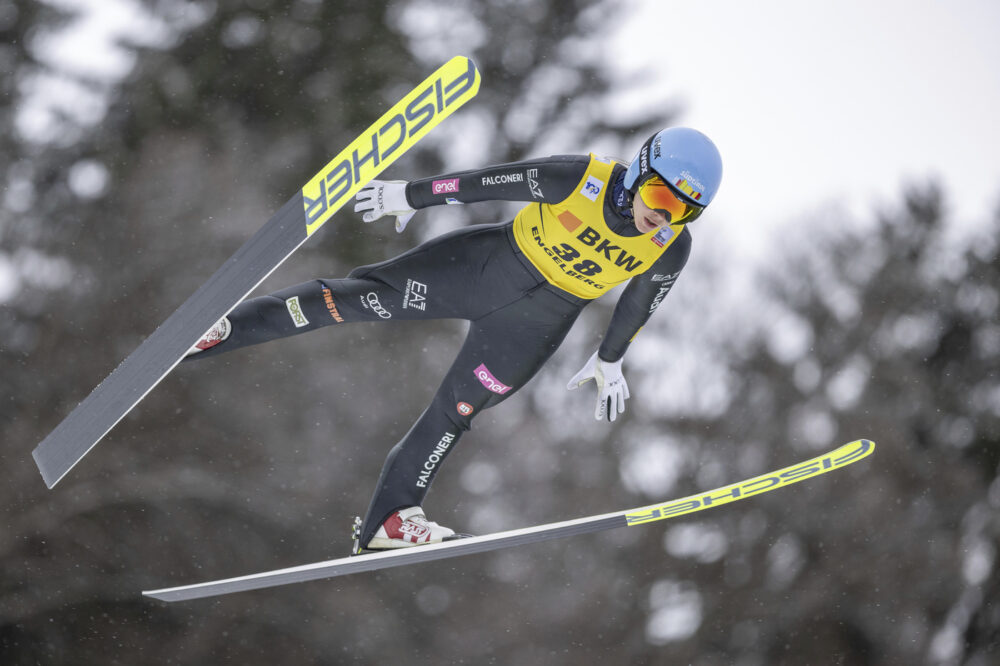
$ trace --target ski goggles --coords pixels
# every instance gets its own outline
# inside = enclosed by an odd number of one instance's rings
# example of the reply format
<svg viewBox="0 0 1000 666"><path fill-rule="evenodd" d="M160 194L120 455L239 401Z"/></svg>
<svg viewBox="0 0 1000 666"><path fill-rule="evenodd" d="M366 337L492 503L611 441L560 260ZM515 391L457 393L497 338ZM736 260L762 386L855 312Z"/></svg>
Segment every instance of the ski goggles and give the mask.
<svg viewBox="0 0 1000 666"><path fill-rule="evenodd" d="M701 214L703 207L687 203L680 199L675 190L659 176L655 175L642 182L638 189L638 193L645 205L654 210L664 214L669 224L673 225L691 222Z"/></svg>

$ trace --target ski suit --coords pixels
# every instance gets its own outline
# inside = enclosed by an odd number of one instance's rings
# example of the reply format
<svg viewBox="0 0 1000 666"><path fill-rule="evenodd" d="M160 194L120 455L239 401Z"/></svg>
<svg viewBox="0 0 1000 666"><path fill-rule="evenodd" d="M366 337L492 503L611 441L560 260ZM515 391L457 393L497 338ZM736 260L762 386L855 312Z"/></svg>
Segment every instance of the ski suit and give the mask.
<svg viewBox="0 0 1000 666"><path fill-rule="evenodd" d="M667 294L688 259L692 237L686 227L668 227L642 235L631 220L631 197L622 184L625 167L591 155L565 155L498 165L413 181L406 186L406 197L414 209L443 204L498 200L529 202L511 222L470 226L439 236L387 261L357 268L344 279L316 279L239 304L229 316L232 326L228 340L190 358L197 359L326 326L362 321L458 318L471 322L467 337L429 406L388 454L362 527L360 543L366 545L383 521L397 509L421 504L438 470L478 413L498 404L524 386L556 351L585 305L617 284L630 280L620 297L598 353L603 361L618 361L633 338Z"/></svg>

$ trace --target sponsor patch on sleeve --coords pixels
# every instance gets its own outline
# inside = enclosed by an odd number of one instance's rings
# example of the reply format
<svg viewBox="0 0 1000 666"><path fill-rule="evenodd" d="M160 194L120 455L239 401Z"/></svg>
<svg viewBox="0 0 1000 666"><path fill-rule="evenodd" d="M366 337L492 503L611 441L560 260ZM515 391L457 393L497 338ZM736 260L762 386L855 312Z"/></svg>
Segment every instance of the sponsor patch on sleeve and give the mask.
<svg viewBox="0 0 1000 666"><path fill-rule="evenodd" d="M652 242L661 248L665 245L675 236L676 232L669 226L664 226L651 237Z"/></svg>
<svg viewBox="0 0 1000 666"><path fill-rule="evenodd" d="M441 194L456 193L460 191L460 182L458 178L438 180L432 181L432 190L433 194Z"/></svg>

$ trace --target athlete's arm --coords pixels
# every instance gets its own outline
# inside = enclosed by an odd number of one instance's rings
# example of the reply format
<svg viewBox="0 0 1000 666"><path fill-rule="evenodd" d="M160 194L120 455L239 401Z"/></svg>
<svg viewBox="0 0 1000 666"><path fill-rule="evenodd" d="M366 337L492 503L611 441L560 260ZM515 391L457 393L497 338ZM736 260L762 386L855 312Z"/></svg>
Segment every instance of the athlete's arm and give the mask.
<svg viewBox="0 0 1000 666"><path fill-rule="evenodd" d="M591 158L581 155L558 155L547 157L491 166L480 169L450 173L412 181L406 186L406 197L413 210L451 202L470 203L492 200L557 203L566 199L580 182Z"/></svg>
<svg viewBox="0 0 1000 666"><path fill-rule="evenodd" d="M599 359L613 363L622 359L631 341L656 309L670 290L688 260L692 241L690 232L686 227L679 236L661 256L643 273L632 278L617 303L609 326L598 352Z"/></svg>

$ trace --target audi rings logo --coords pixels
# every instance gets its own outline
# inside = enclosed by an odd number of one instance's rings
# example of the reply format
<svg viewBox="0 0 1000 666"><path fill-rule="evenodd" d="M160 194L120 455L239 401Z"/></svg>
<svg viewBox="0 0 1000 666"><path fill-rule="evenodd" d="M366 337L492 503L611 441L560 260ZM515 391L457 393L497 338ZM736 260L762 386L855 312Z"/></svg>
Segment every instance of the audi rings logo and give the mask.
<svg viewBox="0 0 1000 666"><path fill-rule="evenodd" d="M391 318L392 314L382 307L377 294L374 292L369 292L365 298L368 306L381 318L386 319Z"/></svg>

